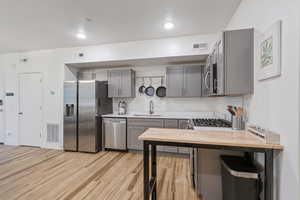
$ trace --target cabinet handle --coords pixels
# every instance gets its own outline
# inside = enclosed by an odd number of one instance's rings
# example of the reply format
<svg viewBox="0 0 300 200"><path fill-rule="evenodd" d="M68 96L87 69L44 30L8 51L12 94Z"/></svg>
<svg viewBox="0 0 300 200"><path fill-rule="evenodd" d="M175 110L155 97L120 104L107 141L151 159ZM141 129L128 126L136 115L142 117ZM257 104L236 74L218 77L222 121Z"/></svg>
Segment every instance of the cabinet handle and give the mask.
<svg viewBox="0 0 300 200"><path fill-rule="evenodd" d="M214 89L217 90L217 79L214 79Z"/></svg>
<svg viewBox="0 0 300 200"><path fill-rule="evenodd" d="M209 89L209 87L207 83L207 79L210 73L210 71L207 71L204 81L206 89Z"/></svg>

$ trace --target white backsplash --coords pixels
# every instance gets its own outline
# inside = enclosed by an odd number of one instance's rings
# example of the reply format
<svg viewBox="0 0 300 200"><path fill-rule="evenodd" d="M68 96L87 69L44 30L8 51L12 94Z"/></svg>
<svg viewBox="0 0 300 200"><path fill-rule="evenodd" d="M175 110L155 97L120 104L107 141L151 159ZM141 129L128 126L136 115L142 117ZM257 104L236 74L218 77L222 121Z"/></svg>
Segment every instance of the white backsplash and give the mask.
<svg viewBox="0 0 300 200"><path fill-rule="evenodd" d="M226 106L230 104L231 105L242 106L243 102L243 97L212 97L190 98L160 98L156 96L150 97L144 94L138 94L138 88L143 84L143 79L137 77L136 84L136 98L114 98L113 103L113 109L115 113L117 113L118 107L118 102L121 100L126 100L128 108L128 113L138 112L139 113L149 113L149 101L153 99L154 105L154 113L177 112L215 112L226 113ZM142 66L138 67L129 67L136 71L136 77L147 76L165 76L166 70L166 66ZM83 71L82 76L83 79L92 79L92 73L96 74L96 80L102 81L107 79L107 69L94 69L92 70L87 70ZM152 85L155 89L161 85L161 78L154 78L152 81ZM145 79L145 86L147 87L150 83L150 79Z"/></svg>

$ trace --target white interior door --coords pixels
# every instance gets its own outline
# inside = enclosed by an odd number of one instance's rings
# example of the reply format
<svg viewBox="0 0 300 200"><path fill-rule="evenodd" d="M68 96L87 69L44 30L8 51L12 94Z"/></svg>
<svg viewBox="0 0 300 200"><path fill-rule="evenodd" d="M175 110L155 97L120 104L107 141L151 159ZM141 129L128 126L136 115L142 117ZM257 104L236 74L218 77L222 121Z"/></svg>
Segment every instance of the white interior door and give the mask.
<svg viewBox="0 0 300 200"><path fill-rule="evenodd" d="M19 123L20 143L21 145L32 146L41 146L42 117L42 75L39 73L32 73L30 74L20 74L19 77Z"/></svg>

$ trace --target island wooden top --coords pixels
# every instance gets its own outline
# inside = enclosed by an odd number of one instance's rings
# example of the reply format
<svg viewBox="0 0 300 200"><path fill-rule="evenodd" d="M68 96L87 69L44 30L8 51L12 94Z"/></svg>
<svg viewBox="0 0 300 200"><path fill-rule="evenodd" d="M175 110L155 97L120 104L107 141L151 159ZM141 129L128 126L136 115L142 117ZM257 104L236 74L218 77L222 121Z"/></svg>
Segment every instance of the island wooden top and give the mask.
<svg viewBox="0 0 300 200"><path fill-rule="evenodd" d="M258 148L272 149L279 150L283 150L283 146L275 144L267 144L252 134L245 131L218 131L196 130L173 129L155 128L150 128L144 132L140 137L139 135L139 140L147 141L170 142L180 143L195 144L217 145L224 146L243 147Z"/></svg>

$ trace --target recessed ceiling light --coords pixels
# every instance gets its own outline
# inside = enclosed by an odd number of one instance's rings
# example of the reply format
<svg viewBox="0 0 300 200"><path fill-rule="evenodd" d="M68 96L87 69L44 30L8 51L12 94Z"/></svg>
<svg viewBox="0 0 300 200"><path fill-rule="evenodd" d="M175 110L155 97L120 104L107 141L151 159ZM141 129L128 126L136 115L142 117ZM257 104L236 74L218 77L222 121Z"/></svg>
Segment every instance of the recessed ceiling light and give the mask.
<svg viewBox="0 0 300 200"><path fill-rule="evenodd" d="M86 35L83 33L77 33L76 36L78 39L86 39Z"/></svg>
<svg viewBox="0 0 300 200"><path fill-rule="evenodd" d="M167 30L169 30L174 28L174 24L171 22L167 22L164 24L164 28Z"/></svg>

